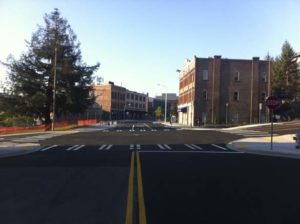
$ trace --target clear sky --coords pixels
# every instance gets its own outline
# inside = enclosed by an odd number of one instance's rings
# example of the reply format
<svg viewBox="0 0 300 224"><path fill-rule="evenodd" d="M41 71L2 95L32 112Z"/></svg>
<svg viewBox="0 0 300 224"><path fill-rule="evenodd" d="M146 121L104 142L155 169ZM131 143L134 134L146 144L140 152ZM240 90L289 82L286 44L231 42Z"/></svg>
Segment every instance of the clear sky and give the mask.
<svg viewBox="0 0 300 224"><path fill-rule="evenodd" d="M97 75L103 76L105 81L112 81L131 90L141 92L147 92L152 96L159 95L166 90L156 84L160 83L166 86L168 92L178 93L179 85L179 78L176 69L182 69L185 58L191 58L195 55L199 57L210 57L216 55L221 55L225 58L233 58L250 59L254 56L264 58L268 51L272 57L280 54L282 44L285 40L289 41L295 51L300 51L300 0L294 0L137 0L13 0L0 0L0 60L5 61L10 53L18 59L21 53L27 50L25 40L30 40L32 33L37 30L37 25L44 25L43 17L45 13L51 13L54 8L58 8L64 18L66 18L80 41L83 60L90 66L100 61L101 65ZM0 81L5 75L5 70L0 66Z"/></svg>

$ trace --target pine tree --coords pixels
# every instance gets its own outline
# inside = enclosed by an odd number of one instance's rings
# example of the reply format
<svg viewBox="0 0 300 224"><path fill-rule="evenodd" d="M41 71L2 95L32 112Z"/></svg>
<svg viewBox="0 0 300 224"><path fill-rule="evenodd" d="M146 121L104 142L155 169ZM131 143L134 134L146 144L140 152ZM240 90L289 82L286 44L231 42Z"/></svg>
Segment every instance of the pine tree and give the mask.
<svg viewBox="0 0 300 224"><path fill-rule="evenodd" d="M293 59L295 55L295 52L291 46L286 40L282 47L282 51L280 56L276 57L273 63L273 72L272 85L273 93L277 95L283 96L292 100L294 100L298 94L300 89L299 88L299 72L297 69L297 62Z"/></svg>
<svg viewBox="0 0 300 224"><path fill-rule="evenodd" d="M67 19L62 18L58 9L54 9L50 14L45 14L44 18L45 26L39 26L37 30L32 36L31 41L27 43L28 51L21 55L20 59L16 60L11 57L6 64L9 70L9 76L11 83L11 92L20 102L21 107L16 108L20 114L26 114L36 118L40 118L44 120L46 124L50 123L50 113L53 107L54 72L56 60L56 109L55 111L58 116L63 113L78 113L82 112L94 102L94 96L91 94L92 88L93 73L99 68L99 63L93 66L89 66L82 62L80 46L76 36L68 23Z"/></svg>

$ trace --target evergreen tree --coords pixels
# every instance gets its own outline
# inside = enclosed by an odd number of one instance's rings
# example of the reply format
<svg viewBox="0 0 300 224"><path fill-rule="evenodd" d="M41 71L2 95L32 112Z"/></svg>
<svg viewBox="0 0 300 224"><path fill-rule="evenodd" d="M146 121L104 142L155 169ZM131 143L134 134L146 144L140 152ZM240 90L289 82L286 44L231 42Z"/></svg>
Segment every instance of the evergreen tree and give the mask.
<svg viewBox="0 0 300 224"><path fill-rule="evenodd" d="M50 123L50 113L53 107L53 99L55 60L56 62L56 115L64 113L78 113L82 112L94 102L94 96L91 94L92 88L93 73L98 69L99 63L93 66L89 66L82 62L80 46L76 36L68 23L67 19L62 18L58 9L54 9L50 14L45 14L44 18L45 26L39 26L37 30L32 36L31 41L27 43L28 52L22 54L19 60L16 60L11 56L6 63L9 71L9 78L11 82L11 92L22 106L14 108L21 114L26 114L38 118L42 118L46 123Z"/></svg>
<svg viewBox="0 0 300 224"><path fill-rule="evenodd" d="M297 96L299 92L299 72L297 69L297 62L294 60L295 52L291 46L286 40L282 47L282 51L280 56L276 57L273 63L273 72L272 85L273 93L277 95L284 96L291 99L296 99Z"/></svg>

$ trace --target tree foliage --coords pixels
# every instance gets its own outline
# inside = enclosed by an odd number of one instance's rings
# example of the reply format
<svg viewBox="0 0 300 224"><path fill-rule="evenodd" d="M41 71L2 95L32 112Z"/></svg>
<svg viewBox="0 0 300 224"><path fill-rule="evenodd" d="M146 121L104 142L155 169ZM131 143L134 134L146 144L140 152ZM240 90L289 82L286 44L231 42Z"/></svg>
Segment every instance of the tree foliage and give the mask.
<svg viewBox="0 0 300 224"><path fill-rule="evenodd" d="M77 38L66 19L62 18L58 9L54 9L50 14L45 14L44 19L45 25L38 27L37 31L33 33L31 41L27 41L28 52L22 54L19 60L10 57L5 65L8 67L11 86L10 94L14 96L11 100L18 101L19 106L11 105L14 111L24 115L31 116L37 118L42 118L46 123L50 123L50 113L53 107L53 99L55 59L56 57L56 116L65 113L78 113L82 112L94 102L94 96L91 94L92 88L91 84L93 79L92 75L99 68L99 63L93 66L89 66L83 62L81 56L80 45Z"/></svg>
<svg viewBox="0 0 300 224"><path fill-rule="evenodd" d="M286 40L282 47L282 51L280 55L274 59L272 69L273 67L272 89L274 94L281 96L284 96L291 99L295 99L299 93L300 89L299 88L299 72L297 68L298 66L296 60L294 60L295 52L289 43Z"/></svg>
<svg viewBox="0 0 300 224"><path fill-rule="evenodd" d="M158 119L159 118L162 116L162 110L160 106L158 106L155 111L155 115Z"/></svg>

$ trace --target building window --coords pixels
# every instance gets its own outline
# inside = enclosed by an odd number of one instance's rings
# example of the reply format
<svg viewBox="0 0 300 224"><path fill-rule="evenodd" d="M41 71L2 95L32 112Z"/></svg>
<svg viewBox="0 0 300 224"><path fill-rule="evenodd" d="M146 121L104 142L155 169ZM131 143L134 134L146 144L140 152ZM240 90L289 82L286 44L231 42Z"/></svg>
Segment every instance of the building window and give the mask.
<svg viewBox="0 0 300 224"><path fill-rule="evenodd" d="M134 100L134 96L135 95L131 94L131 99Z"/></svg>
<svg viewBox="0 0 300 224"><path fill-rule="evenodd" d="M205 89L202 94L202 97L205 102L207 99L207 91Z"/></svg>
<svg viewBox="0 0 300 224"><path fill-rule="evenodd" d="M237 71L235 72L234 81L238 82L236 81L240 81L240 75L239 71Z"/></svg>
<svg viewBox="0 0 300 224"><path fill-rule="evenodd" d="M239 101L239 93L240 92L236 91L235 90L233 98L234 96L233 100L234 98L234 101Z"/></svg>
<svg viewBox="0 0 300 224"><path fill-rule="evenodd" d="M262 81L266 83L267 81L267 74L268 73L264 72L262 74Z"/></svg>
<svg viewBox="0 0 300 224"><path fill-rule="evenodd" d="M208 70L203 70L202 76L203 80L208 80Z"/></svg>
<svg viewBox="0 0 300 224"><path fill-rule="evenodd" d="M266 98L266 92L262 92L261 95L261 101L264 102L265 102Z"/></svg>

